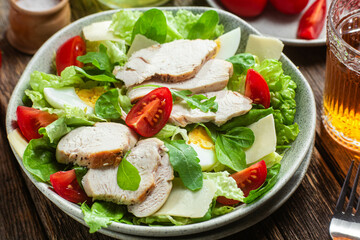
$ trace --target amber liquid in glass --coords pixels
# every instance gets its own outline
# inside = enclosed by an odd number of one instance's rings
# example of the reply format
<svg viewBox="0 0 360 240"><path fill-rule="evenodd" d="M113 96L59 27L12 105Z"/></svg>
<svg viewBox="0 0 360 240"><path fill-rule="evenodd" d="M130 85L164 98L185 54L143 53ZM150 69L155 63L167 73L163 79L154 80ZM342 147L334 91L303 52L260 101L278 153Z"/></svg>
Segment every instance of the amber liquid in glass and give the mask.
<svg viewBox="0 0 360 240"><path fill-rule="evenodd" d="M358 62L353 61L345 61L345 64L334 53L328 45L327 50L326 77L324 93L324 125L333 137L344 146L356 151L360 151L360 63L360 11L359 13L352 15L341 20L337 27L338 32L341 34L343 40L359 51L356 55Z"/></svg>

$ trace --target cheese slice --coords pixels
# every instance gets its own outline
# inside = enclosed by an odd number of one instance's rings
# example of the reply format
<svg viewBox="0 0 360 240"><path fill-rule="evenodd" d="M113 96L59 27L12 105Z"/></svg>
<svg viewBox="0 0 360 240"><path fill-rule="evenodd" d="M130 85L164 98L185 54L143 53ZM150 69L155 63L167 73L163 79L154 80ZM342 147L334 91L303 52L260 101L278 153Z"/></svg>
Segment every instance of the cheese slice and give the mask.
<svg viewBox="0 0 360 240"><path fill-rule="evenodd" d="M266 37L250 34L248 40L245 52L250 53L257 56L258 57L260 61L262 61L266 59L272 59L279 60L281 56L281 55L284 45L279 39L270 37Z"/></svg>
<svg viewBox="0 0 360 240"><path fill-rule="evenodd" d="M85 39L89 41L103 41L107 40L114 41L122 41L122 39L116 36L110 31L109 30L110 24L111 26L111 21L104 21L100 22L96 22L84 27L83 30L83 34Z"/></svg>
<svg viewBox="0 0 360 240"><path fill-rule="evenodd" d="M28 144L27 140L25 138L22 134L19 129L16 129L14 130L8 134L8 138L9 142L14 149L17 154L22 158L25 150Z"/></svg>
<svg viewBox="0 0 360 240"><path fill-rule="evenodd" d="M277 143L276 134L274 120L273 115L271 114L248 126L253 132L255 136L255 140L253 144L250 148L245 151L246 157L246 163L249 164L257 161L261 158L275 151L276 149L276 141Z"/></svg>
<svg viewBox="0 0 360 240"><path fill-rule="evenodd" d="M155 41L148 38L143 35L139 34L137 34L134 38L134 39L128 51L127 56L129 57L135 52L140 50L144 48L147 48L153 45L157 44L159 43Z"/></svg>
<svg viewBox="0 0 360 240"><path fill-rule="evenodd" d="M188 189L184 186L180 178L175 178L173 181L173 187L171 192L167 200L160 210L153 215L155 216L166 215L175 216L195 218L200 218L204 216L207 212L213 199L214 195L216 191L216 187L213 181L209 180L203 180L203 186L200 190L196 191L192 191Z"/></svg>

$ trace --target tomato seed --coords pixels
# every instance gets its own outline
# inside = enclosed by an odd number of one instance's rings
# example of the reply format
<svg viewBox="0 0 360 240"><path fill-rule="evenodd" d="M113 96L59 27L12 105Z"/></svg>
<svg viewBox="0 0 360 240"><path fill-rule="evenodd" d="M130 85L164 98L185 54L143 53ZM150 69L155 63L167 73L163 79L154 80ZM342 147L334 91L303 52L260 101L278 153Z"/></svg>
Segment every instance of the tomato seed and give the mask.
<svg viewBox="0 0 360 240"><path fill-rule="evenodd" d="M249 183L251 183L253 182L249 179L245 180Z"/></svg>
<svg viewBox="0 0 360 240"><path fill-rule="evenodd" d="M159 114L155 114L155 118L159 118L161 116Z"/></svg>
<svg viewBox="0 0 360 240"><path fill-rule="evenodd" d="M254 179L257 179L257 176L256 175L252 175L250 176Z"/></svg>
<svg viewBox="0 0 360 240"><path fill-rule="evenodd" d="M158 112L158 113L162 114L160 113L163 113L163 110L159 109Z"/></svg>

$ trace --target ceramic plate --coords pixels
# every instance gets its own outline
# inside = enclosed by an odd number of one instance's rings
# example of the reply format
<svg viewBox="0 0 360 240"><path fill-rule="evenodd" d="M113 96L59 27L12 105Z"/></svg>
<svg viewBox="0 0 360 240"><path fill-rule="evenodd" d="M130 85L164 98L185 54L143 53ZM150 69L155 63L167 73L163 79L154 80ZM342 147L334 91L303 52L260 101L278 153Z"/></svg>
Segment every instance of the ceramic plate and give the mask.
<svg viewBox="0 0 360 240"><path fill-rule="evenodd" d="M245 20L251 25L265 35L274 37L278 38L284 42L284 44L291 46L320 46L325 45L326 41L326 33L325 24L320 35L318 39L310 40L297 39L296 34L300 18L304 12L315 0L310 0L307 6L303 12L297 15L289 15L283 14L275 9L269 2L267 5L263 13L259 16L255 18L246 18ZM208 4L213 7L226 10L219 0L207 0ZM327 6L329 9L329 0Z"/></svg>
<svg viewBox="0 0 360 240"><path fill-rule="evenodd" d="M289 181L274 197L269 200L262 206L249 216L245 218L242 218L229 224L219 228L205 232L184 236L175 237L171 237L172 240L180 240L184 239L191 240L201 240L205 239L210 240L217 239L221 239L239 232L255 224L264 219L274 212L284 204L296 190L300 184L305 175L307 169L310 163L311 158L313 150L313 144L312 144L301 164L295 173ZM130 235L112 231L105 229L101 229L100 232L106 235L117 239L136 240L155 240L158 238L140 236ZM73 217L76 220L86 226L84 220L79 218Z"/></svg>
<svg viewBox="0 0 360 240"><path fill-rule="evenodd" d="M311 89L306 80L294 64L283 54L280 60L283 64L283 68L286 74L290 75L298 86L296 95L297 109L295 120L298 124L300 129L300 133L290 149L286 153L283 159L278 181L273 188L262 198L258 201L250 205L242 205L232 212L205 222L182 226L156 227L130 225L119 223L112 223L107 229L112 231L127 234L150 237L179 236L199 233L211 230L226 225L253 213L265 204L281 190L292 177L304 159L312 143L315 131L315 119L316 115L314 97ZM7 132L10 133L13 129L13 122L16 121L16 110L17 106L22 104L21 100L25 89L29 88L29 77L32 72L36 70L44 72L51 72L52 58L55 50L64 42L71 37L81 34L82 27L86 26L94 22L112 19L111 15L117 11L108 11L86 17L75 22L61 30L51 37L38 51L29 63L18 83L14 90L7 109L6 124ZM47 184L38 182L24 168L21 158L14 152L15 155L21 167L37 188L56 205L72 217L82 219L83 216L78 205L69 202L59 196L51 190ZM247 39L250 33L257 34L261 34L259 32L244 21L232 14L220 9L216 10L219 14L221 23L224 25L226 32L240 26L242 31L241 38L240 52L244 50ZM211 8L189 7L183 7L180 9L184 9L197 13L201 13ZM176 11L179 8L159 8L163 10ZM145 11L147 8L135 10Z"/></svg>

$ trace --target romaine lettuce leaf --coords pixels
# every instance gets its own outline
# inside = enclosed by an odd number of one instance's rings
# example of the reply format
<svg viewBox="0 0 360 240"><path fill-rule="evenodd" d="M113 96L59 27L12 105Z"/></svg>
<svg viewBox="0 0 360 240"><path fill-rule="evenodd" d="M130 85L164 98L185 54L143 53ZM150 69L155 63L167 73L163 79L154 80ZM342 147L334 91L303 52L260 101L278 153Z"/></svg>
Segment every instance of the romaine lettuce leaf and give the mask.
<svg viewBox="0 0 360 240"><path fill-rule="evenodd" d="M274 109L274 117L277 136L277 145L284 145L289 144L294 141L299 132L299 129L297 123L293 123L296 111L295 92L296 87L296 83L292 80L290 76L284 74L281 62L273 59L266 59L259 64L253 68L260 73L264 78L268 84L270 92L271 98L271 105Z"/></svg>
<svg viewBox="0 0 360 240"><path fill-rule="evenodd" d="M56 161L55 157L55 153L56 145L50 143L49 139L45 137L38 139L32 139L25 150L23 157L23 162L24 166L38 181L45 182L50 182L50 175L54 173L59 171L64 170L66 165L60 164Z"/></svg>
<svg viewBox="0 0 360 240"><path fill-rule="evenodd" d="M89 233L93 233L97 231L103 227L107 227L112 221L116 221L120 222L126 212L126 208L122 205L118 205L110 202L94 202L91 208L85 203L81 204L81 209L84 216L84 220L90 228Z"/></svg>
<svg viewBox="0 0 360 240"><path fill-rule="evenodd" d="M236 182L232 177L228 177L231 175L227 171L223 171L221 172L203 172L204 178L213 181L215 184L217 189L214 196L215 200L218 196L223 196L229 199L235 199L233 200L243 201L244 199L244 195L240 188L239 189Z"/></svg>
<svg viewBox="0 0 360 240"><path fill-rule="evenodd" d="M138 11L122 10L121 10L116 13L112 15L112 22L110 26L110 30L113 31L113 34L125 40L125 41L127 45L131 45L132 39L132 34L134 26L136 22L142 14L142 13Z"/></svg>

